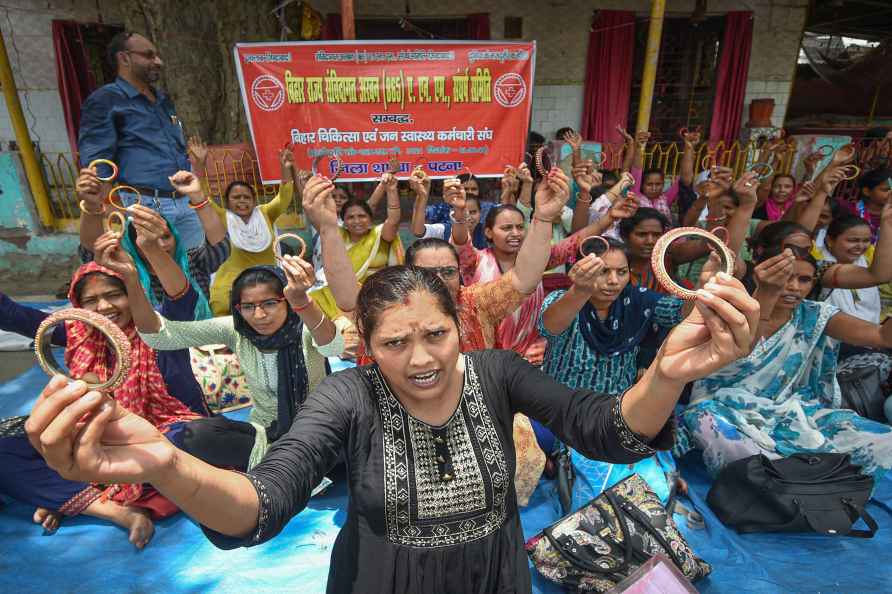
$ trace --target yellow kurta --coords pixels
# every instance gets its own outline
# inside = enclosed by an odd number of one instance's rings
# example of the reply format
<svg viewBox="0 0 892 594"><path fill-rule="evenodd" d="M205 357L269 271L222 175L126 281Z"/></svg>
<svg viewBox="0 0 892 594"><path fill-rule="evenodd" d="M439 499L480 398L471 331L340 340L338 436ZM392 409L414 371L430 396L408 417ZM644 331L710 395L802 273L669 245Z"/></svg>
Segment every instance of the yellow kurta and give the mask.
<svg viewBox="0 0 892 594"><path fill-rule="evenodd" d="M230 295L233 282L241 272L250 267L262 265L276 265L272 241L269 246L261 252L249 252L232 245L231 253L229 257L218 270L210 289L210 305L215 316L230 315ZM270 229L273 236L275 235L273 223L285 212L292 202L294 189L294 183L290 182L281 186L279 192L273 200L257 207L263 215ZM214 207L226 225L226 210L212 201Z"/></svg>

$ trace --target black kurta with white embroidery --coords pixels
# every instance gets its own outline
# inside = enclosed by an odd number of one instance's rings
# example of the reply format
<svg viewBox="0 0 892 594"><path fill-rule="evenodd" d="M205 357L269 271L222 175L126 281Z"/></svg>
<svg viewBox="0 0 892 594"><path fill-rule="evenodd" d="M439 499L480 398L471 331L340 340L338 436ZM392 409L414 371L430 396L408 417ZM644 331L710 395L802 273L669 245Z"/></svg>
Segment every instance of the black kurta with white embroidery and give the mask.
<svg viewBox="0 0 892 594"><path fill-rule="evenodd" d="M273 445L262 462L248 474L259 495L261 506L256 533L243 541L205 530L210 540L222 549L259 544L275 536L306 504L313 488L344 453L349 483L349 509L332 553L327 589L329 593L483 594L531 592L531 583L513 485L515 454L512 439L513 416L517 411L543 423L560 439L588 457L616 463L634 463L672 445L673 433L668 424L650 445L629 430L620 414L620 398L566 388L509 351L484 351L466 354L466 369L460 405L447 423L436 428L410 416L392 392L376 366L349 369L327 378L308 397L290 431Z"/></svg>

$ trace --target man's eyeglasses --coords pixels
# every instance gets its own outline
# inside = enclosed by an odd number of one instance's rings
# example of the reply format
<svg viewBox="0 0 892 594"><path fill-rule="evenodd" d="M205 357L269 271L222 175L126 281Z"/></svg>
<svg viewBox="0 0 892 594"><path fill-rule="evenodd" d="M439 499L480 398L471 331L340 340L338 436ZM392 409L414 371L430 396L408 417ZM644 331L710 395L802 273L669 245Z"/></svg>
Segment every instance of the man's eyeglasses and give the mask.
<svg viewBox="0 0 892 594"><path fill-rule="evenodd" d="M270 299L257 303L246 302L240 303L235 306L237 311L239 311L242 315L251 316L255 315L257 309L261 309L267 315L271 314L279 304L286 300L283 298L277 298L273 299Z"/></svg>
<svg viewBox="0 0 892 594"><path fill-rule="evenodd" d="M459 272L458 268L454 266L447 266L443 267L423 267L427 270L436 274L445 280L451 280L457 277Z"/></svg>
<svg viewBox="0 0 892 594"><path fill-rule="evenodd" d="M129 50L125 50L126 53L131 54L135 54L140 56L150 61L161 58L160 54L152 50L143 51Z"/></svg>

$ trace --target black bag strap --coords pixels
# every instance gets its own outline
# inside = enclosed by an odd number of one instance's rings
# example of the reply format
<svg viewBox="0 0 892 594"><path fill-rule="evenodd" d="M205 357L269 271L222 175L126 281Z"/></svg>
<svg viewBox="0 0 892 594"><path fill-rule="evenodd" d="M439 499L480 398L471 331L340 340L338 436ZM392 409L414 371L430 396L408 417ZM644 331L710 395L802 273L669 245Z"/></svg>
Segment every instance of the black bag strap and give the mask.
<svg viewBox="0 0 892 594"><path fill-rule="evenodd" d="M609 498L615 498L621 501L620 507L643 528L650 533L670 556L673 561L679 568L683 567L683 562L661 533L651 523L649 517L627 500L610 492L606 492ZM613 502L615 508L619 506ZM668 520L668 511L667 513L667 522Z"/></svg>
<svg viewBox="0 0 892 594"><path fill-rule="evenodd" d="M845 505L853 524L857 521L859 517L863 520L868 527L868 530L858 530L852 529L845 535L863 538L872 538L878 530L878 524L875 520L866 510L863 506L857 505L851 498L843 498L842 501Z"/></svg>
<svg viewBox="0 0 892 594"><path fill-rule="evenodd" d="M855 504L851 498L841 498L846 512L853 525L860 517L870 530L851 529L847 532L838 534L842 536L851 536L861 538L872 538L877 532L879 527L877 522L862 506ZM799 520L804 515L798 501L793 500L797 507L797 513L790 522L775 524L742 524L735 527L739 533L774 532L783 532L795 527Z"/></svg>
<svg viewBox="0 0 892 594"><path fill-rule="evenodd" d="M553 526L544 529L543 534L563 558L578 569L601 574L612 574L624 571L628 568L631 561L632 553L631 539L620 508L616 505L615 500L611 498L610 490L604 492L607 501L613 509L623 535L623 541L621 545L623 549L623 561L617 568L605 569L597 566L573 552L569 547L559 541L553 534ZM589 505L597 505L592 501Z"/></svg>

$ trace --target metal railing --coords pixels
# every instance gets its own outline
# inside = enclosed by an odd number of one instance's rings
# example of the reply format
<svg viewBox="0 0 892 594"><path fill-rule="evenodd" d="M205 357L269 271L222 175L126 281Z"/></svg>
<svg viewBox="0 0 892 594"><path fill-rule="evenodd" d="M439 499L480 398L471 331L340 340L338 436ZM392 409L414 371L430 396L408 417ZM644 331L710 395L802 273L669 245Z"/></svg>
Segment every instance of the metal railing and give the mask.
<svg viewBox="0 0 892 594"><path fill-rule="evenodd" d="M205 188L211 198L220 203L227 186L234 180L244 181L252 186L261 204L270 201L278 192L278 185L263 185L260 180L258 163L250 152L225 149L211 154L217 158L209 159ZM50 193L52 214L55 220L54 227L59 230L76 231L80 214L75 188L78 170L74 159L63 153L41 154L41 160ZM755 142L741 143L736 141L727 146L723 143L708 145L704 143L698 146L694 170L702 170L708 161L732 168L736 178L760 160L763 143ZM668 178L678 175L682 156L682 144L675 142L649 144L642 153L645 168L660 168ZM854 162L865 171L883 161L888 162L892 151L892 139L858 144ZM620 144L603 144L602 149L606 155L605 166L614 169L620 168L627 148ZM780 163L776 173L791 173L798 146L790 144L779 154ZM857 193L857 180L842 183L835 194L841 198L853 198ZM289 226L302 227L300 197L296 197L286 215L294 216Z"/></svg>

